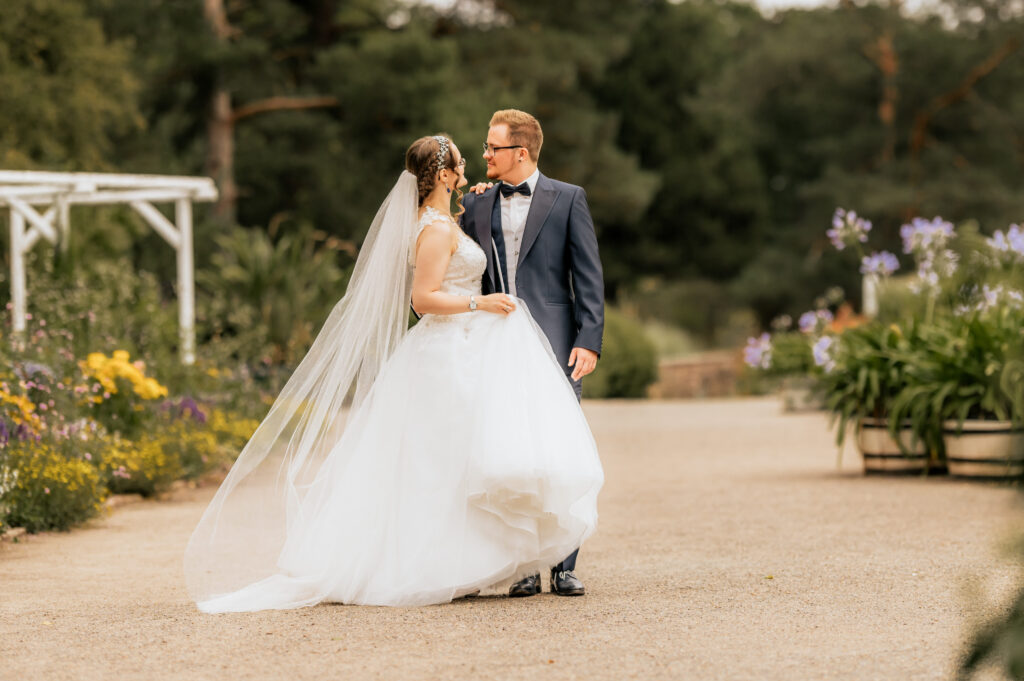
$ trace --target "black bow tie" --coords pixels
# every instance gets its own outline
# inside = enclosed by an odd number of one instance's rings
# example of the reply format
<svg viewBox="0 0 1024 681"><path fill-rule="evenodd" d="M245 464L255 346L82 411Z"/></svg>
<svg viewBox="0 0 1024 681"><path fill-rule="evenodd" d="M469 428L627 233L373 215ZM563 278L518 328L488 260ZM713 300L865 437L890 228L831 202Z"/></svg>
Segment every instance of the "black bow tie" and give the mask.
<svg viewBox="0 0 1024 681"><path fill-rule="evenodd" d="M503 182L499 187L501 193L503 197L508 198L517 193L521 193L525 196L531 196L531 190L527 182L524 182L518 185L514 186Z"/></svg>

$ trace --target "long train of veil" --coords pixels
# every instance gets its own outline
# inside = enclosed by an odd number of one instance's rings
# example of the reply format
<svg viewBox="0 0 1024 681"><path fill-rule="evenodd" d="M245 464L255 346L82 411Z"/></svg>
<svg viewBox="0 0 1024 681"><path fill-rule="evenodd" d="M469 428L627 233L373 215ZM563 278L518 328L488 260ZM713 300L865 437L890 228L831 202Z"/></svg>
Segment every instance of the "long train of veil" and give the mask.
<svg viewBox="0 0 1024 681"><path fill-rule="evenodd" d="M243 450L195 529L185 552L184 565L188 592L199 603L269 578L279 571L277 561L291 529L304 523L302 498L345 429L346 410L357 410L386 360L391 356L407 331L412 281L413 234L417 220L417 183L414 175L404 170L374 218L359 254L346 294L335 306L310 349Z"/></svg>

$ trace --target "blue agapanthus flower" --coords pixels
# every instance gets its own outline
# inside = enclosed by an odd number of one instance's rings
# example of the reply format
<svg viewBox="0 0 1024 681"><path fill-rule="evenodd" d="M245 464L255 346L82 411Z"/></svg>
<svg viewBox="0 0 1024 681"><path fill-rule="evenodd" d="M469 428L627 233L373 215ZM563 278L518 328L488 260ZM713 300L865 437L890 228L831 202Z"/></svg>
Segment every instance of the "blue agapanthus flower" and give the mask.
<svg viewBox="0 0 1024 681"><path fill-rule="evenodd" d="M831 228L825 232L837 250L843 250L847 247L867 242L869 233L873 227L871 222L857 215L856 211L848 211L842 208L837 208L833 216Z"/></svg>
<svg viewBox="0 0 1024 681"><path fill-rule="evenodd" d="M831 371L835 368L836 363L833 357L833 352L835 341L833 337L825 335L818 339L812 347L812 355L816 365L823 368L826 373Z"/></svg>
<svg viewBox="0 0 1024 681"><path fill-rule="evenodd" d="M756 338L752 337L748 339L747 345L744 350L744 360L747 365L753 368L766 369L771 368L771 363L772 347L770 334L764 333Z"/></svg>
<svg viewBox="0 0 1024 681"><path fill-rule="evenodd" d="M899 261L895 255L886 251L877 252L863 258L860 270L861 274L871 274L885 277L889 276L899 269Z"/></svg>
<svg viewBox="0 0 1024 681"><path fill-rule="evenodd" d="M1024 258L1024 230L1018 225L1014 224L1009 227L1005 234L1001 231L997 231L991 238L987 239L988 245L998 252L1010 255L1015 259L1020 258Z"/></svg>
<svg viewBox="0 0 1024 681"><path fill-rule="evenodd" d="M934 254L945 249L948 243L956 234L952 223L944 220L940 217L936 217L929 221L923 218L915 218L909 223L902 226L900 232L905 253L925 256L930 253Z"/></svg>
<svg viewBox="0 0 1024 681"><path fill-rule="evenodd" d="M804 333L817 333L823 331L825 327L834 320L832 313L826 309L810 310L802 314L798 321L799 329Z"/></svg>

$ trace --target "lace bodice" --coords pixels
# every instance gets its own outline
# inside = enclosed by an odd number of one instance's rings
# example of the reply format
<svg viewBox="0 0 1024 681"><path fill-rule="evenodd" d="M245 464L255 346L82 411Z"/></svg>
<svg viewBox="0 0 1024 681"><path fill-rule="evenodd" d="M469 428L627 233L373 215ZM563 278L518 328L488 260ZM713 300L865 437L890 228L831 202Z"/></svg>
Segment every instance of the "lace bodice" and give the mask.
<svg viewBox="0 0 1024 681"><path fill-rule="evenodd" d="M433 208L428 206L417 224L414 234L414 243L427 225L439 221L451 221L457 232L458 245L449 262L448 267L441 285L441 292L452 295L480 295L482 276L486 268L486 256L479 246L448 216Z"/></svg>

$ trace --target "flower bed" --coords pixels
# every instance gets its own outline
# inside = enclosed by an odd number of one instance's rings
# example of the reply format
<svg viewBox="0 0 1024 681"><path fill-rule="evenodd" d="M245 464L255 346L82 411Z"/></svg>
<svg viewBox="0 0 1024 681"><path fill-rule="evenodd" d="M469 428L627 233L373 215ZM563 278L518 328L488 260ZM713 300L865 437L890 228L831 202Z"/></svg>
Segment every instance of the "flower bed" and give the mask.
<svg viewBox="0 0 1024 681"><path fill-rule="evenodd" d="M168 389L148 373L144 362L132 359L126 350L116 350L110 356L93 352L79 362L66 353L53 356L50 362L14 356L5 358L7 370L0 377L0 528L22 526L29 531L66 530L99 514L109 493L137 493L148 496L161 492L177 479L195 479L233 459L259 423L187 397L169 398Z"/></svg>

